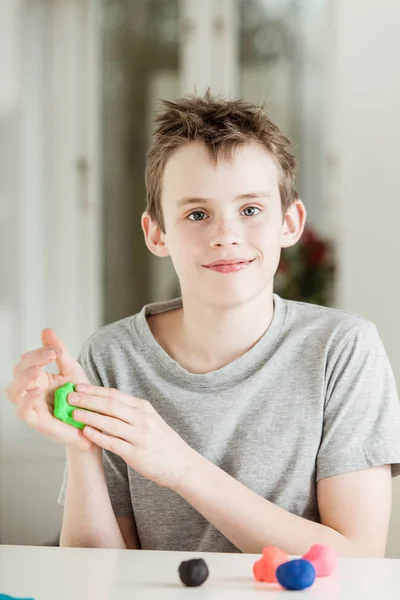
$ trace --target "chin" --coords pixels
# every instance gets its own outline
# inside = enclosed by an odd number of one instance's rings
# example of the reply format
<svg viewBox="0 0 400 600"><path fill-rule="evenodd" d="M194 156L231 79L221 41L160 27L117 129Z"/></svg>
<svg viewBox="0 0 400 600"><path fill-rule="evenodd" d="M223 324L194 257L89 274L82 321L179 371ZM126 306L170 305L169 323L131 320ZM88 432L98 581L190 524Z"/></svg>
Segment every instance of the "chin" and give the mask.
<svg viewBox="0 0 400 600"><path fill-rule="evenodd" d="M225 292L214 290L210 291L210 295L204 298L204 302L210 306L227 309L234 309L252 302L261 295L265 295L265 290L261 290L257 289L252 291L248 289L244 290L242 289L238 290L228 289Z"/></svg>

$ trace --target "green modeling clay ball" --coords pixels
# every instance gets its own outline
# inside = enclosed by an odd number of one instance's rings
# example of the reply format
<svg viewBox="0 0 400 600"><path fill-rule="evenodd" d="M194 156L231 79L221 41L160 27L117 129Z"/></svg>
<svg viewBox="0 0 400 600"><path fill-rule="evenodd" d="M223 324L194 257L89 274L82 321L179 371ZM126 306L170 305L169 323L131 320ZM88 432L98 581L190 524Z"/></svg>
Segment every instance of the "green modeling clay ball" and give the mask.
<svg viewBox="0 0 400 600"><path fill-rule="evenodd" d="M67 401L67 397L69 393L75 391L75 386L71 383L67 383L55 390L54 395L54 416L64 422L77 428L81 429L86 426L85 424L75 420L72 416L72 414L76 407L70 405Z"/></svg>

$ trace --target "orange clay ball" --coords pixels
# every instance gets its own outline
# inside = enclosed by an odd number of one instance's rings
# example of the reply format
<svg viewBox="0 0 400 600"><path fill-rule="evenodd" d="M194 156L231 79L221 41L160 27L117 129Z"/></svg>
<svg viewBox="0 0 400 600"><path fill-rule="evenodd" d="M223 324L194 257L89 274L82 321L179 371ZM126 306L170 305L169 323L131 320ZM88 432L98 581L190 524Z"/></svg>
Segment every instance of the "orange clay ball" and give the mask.
<svg viewBox="0 0 400 600"><path fill-rule="evenodd" d="M276 573L276 569L282 564L289 561L289 556L277 547L269 546L263 549L263 556L253 564L253 573L256 580L260 582L274 583L277 582Z"/></svg>

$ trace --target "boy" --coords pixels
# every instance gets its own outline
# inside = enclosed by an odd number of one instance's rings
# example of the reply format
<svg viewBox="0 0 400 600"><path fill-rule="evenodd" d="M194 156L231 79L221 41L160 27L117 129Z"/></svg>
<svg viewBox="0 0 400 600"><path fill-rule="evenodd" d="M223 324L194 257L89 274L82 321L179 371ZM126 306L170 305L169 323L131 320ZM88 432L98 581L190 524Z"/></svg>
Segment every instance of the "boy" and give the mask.
<svg viewBox="0 0 400 600"><path fill-rule="evenodd" d="M243 102L190 96L175 103L165 102L148 156L146 173L147 209L141 220L147 246L158 257L170 255L181 285L182 299L145 306L140 313L102 328L84 344L78 365L51 329L42 331L43 347L22 357L7 392L21 418L37 430L66 446L68 472L58 501L65 504L60 545L68 546L260 553L265 545L276 545L291 554L302 554L314 543L330 544L343 556L384 556L391 505L391 477L400 473L400 410L391 368L374 325L363 318L342 311L284 300L273 294L273 281L282 248L295 244L302 234L307 213L294 188L296 164L287 139L259 108ZM69 398L76 419L88 425L81 432L52 418L52 392L66 381L83 384ZM59 376L47 375L41 367L56 360Z"/></svg>

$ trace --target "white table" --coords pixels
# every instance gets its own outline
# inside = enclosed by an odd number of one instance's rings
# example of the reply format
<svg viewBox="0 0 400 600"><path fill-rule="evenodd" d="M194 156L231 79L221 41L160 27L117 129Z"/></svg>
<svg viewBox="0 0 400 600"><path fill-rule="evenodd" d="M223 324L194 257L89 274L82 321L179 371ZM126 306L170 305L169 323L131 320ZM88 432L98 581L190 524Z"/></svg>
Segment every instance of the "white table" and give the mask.
<svg viewBox="0 0 400 600"><path fill-rule="evenodd" d="M105 550L0 545L0 594L44 600L176 600L186 599L207 600L221 599L232 600L249 600L300 599L383 600L400 599L400 559L341 559L337 573L330 578L318 579L312 587L301 592L287 592L275 584L259 584L253 579L252 566L258 555L231 554ZM187 588L179 581L178 568L181 561L196 557L204 558L210 571L209 579L199 588Z"/></svg>

